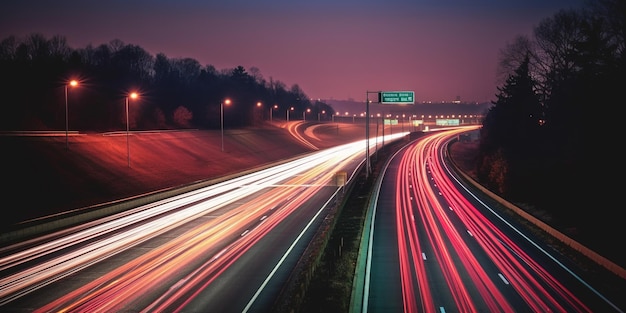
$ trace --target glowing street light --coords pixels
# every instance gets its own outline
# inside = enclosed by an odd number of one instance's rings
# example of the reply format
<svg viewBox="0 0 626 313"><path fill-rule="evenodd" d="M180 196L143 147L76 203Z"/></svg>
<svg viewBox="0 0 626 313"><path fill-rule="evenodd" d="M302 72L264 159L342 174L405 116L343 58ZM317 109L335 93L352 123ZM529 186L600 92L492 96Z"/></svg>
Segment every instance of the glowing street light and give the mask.
<svg viewBox="0 0 626 313"><path fill-rule="evenodd" d="M135 92L131 92L130 94L125 97L126 120L126 133L127 153L127 162L129 168L130 166L130 157L129 136L129 98L133 99L137 99L139 95Z"/></svg>
<svg viewBox="0 0 626 313"><path fill-rule="evenodd" d="M221 150L223 153L224 149L224 104L228 105L231 103L230 99L226 99L220 103L220 116L221 136Z"/></svg>
<svg viewBox="0 0 626 313"><path fill-rule="evenodd" d="M256 103L256 107L261 108L262 108L263 104L261 101L259 101ZM263 114L261 110L260 118L259 118L262 122L263 118Z"/></svg>
<svg viewBox="0 0 626 313"><path fill-rule="evenodd" d="M66 150L69 149L68 136L69 129L68 126L68 86L74 87L78 86L78 81L76 80L72 80L67 83L66 83L64 87L65 93L65 123L66 129L65 133L66 141Z"/></svg>
<svg viewBox="0 0 626 313"><path fill-rule="evenodd" d="M286 120L288 124L289 121L289 112L294 110L294 107L289 107L291 108L287 110L286 113Z"/></svg>

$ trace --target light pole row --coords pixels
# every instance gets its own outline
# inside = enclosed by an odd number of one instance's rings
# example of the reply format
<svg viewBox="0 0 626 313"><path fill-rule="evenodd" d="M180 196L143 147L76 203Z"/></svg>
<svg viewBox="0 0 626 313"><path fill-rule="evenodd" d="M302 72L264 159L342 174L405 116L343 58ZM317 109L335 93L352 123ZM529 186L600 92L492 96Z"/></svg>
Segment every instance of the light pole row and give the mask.
<svg viewBox="0 0 626 313"><path fill-rule="evenodd" d="M224 105L229 105L231 104L231 100L227 98L220 102L220 119L221 139L221 150L223 153L224 149ZM263 103L259 101L256 104L257 107L262 107ZM270 106L270 121L272 117L272 109ZM274 104L274 108L278 108L278 106Z"/></svg>
<svg viewBox="0 0 626 313"><path fill-rule="evenodd" d="M68 138L69 134L69 129L68 106L68 91L69 87L73 88L78 86L79 82L76 80L71 80L64 85L65 105L65 134L66 150L69 150L69 142ZM129 132L129 99L136 99L139 95L135 92L130 92L125 98L126 127L126 134L127 156L127 164L130 168L130 155Z"/></svg>
<svg viewBox="0 0 626 313"><path fill-rule="evenodd" d="M140 95L136 92L130 92L125 98L126 129L127 160L127 166L130 167L130 150L129 135L130 131L129 122L129 99L137 99ZM68 111L68 87L75 87L79 84L77 80L71 80L64 86L65 96L65 107L66 145L66 149L69 149L68 132L69 134ZM230 99L226 99L220 102L220 118L221 140L221 151L224 151L224 105L230 105L231 101ZM262 102L257 102L258 107L262 106ZM275 108L279 107L276 104L274 107ZM270 110L270 119L272 114ZM293 106L291 109L293 110Z"/></svg>
<svg viewBox="0 0 626 313"><path fill-rule="evenodd" d="M271 123L273 120L273 111L274 109L278 109L278 105L274 105L269 108L269 119ZM290 111L294 111L295 109L294 107L290 107L290 108L286 110L286 121L289 122L290 116ZM303 120L306 121L306 113L310 113L311 109L309 108L305 110L307 111L303 111ZM318 123L321 119L321 114L326 114L326 110L322 110L321 113L318 113ZM260 102L256 104L258 105L256 106L261 106Z"/></svg>

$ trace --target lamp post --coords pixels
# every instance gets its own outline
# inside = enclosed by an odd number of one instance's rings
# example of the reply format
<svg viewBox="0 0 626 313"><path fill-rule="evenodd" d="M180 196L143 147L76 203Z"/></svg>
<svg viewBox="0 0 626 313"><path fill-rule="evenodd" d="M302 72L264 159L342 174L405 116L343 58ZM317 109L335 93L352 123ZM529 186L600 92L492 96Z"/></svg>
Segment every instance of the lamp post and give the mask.
<svg viewBox="0 0 626 313"><path fill-rule="evenodd" d="M231 99L226 99L220 103L220 115L221 135L221 150L223 153L224 149L224 104L229 105L231 101L229 100Z"/></svg>
<svg viewBox="0 0 626 313"><path fill-rule="evenodd" d="M270 117L269 118L271 123L273 120L273 109L277 109L278 107L279 106L275 104L272 108L271 106L269 110L269 115Z"/></svg>
<svg viewBox="0 0 626 313"><path fill-rule="evenodd" d="M126 96L125 101L126 121L126 133L127 153L127 164L129 168L130 166L130 156L129 135L129 98L134 99L138 98L138 94L135 92L133 92Z"/></svg>
<svg viewBox="0 0 626 313"><path fill-rule="evenodd" d="M311 111L309 107L306 111L303 111L303 121L306 121L306 113Z"/></svg>
<svg viewBox="0 0 626 313"><path fill-rule="evenodd" d="M318 122L322 121L321 120L321 114L325 114L326 113L325 110L322 110L320 114L318 111Z"/></svg>
<svg viewBox="0 0 626 313"><path fill-rule="evenodd" d="M292 110L294 110L294 107L289 107L291 108L287 110L286 113L286 120L288 124L289 121L289 112Z"/></svg>
<svg viewBox="0 0 626 313"><path fill-rule="evenodd" d="M68 137L69 128L68 127L68 86L75 87L78 85L78 81L72 79L69 83L65 84L64 88L65 92L65 126L66 132L65 130L66 144L66 150L70 149L69 148Z"/></svg>

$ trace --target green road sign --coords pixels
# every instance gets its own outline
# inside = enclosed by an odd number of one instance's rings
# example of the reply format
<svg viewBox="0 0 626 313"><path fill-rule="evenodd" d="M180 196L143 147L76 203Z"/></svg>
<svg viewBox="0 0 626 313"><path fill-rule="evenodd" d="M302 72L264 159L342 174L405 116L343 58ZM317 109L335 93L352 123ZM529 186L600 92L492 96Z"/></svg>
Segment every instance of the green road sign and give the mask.
<svg viewBox="0 0 626 313"><path fill-rule="evenodd" d="M379 93L379 103L384 104L414 104L415 102L414 91L384 91Z"/></svg>

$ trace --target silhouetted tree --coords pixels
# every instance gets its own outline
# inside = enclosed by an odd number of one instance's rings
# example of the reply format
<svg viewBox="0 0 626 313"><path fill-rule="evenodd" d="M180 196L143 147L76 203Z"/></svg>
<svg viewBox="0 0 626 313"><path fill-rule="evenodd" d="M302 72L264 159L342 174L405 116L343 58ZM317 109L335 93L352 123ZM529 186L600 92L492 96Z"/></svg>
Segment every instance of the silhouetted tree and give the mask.
<svg viewBox="0 0 626 313"><path fill-rule="evenodd" d="M191 117L185 127L218 128L220 124L220 103L228 96L234 103L225 117L230 127L247 126L263 118L270 107L277 105L283 108L290 106L305 106L309 104L303 91L299 87L288 92L282 82L270 80L267 84L258 68L252 67L249 73L241 66L231 69L216 70L212 65L201 66L195 59L187 58L168 59L162 52L154 57L142 48L116 39L104 44L74 50L68 46L65 37L55 36L49 39L37 32L21 39L11 35L0 42L0 75L5 83L0 84L5 111L0 117L0 128L6 130L27 129L64 129L65 107L64 87L70 79L80 79L80 87L74 89L68 94L70 111L69 118L71 128L81 130L117 130L125 128L125 98L131 90L140 92L140 99L129 106L129 118L134 129L159 128L175 128L181 120L175 117L175 111L183 102ZM263 104L263 111L255 105L259 102Z"/></svg>
<svg viewBox="0 0 626 313"><path fill-rule="evenodd" d="M509 196L518 197L514 187L532 183L538 173L537 164L524 161L537 159L538 146L537 141L543 118L542 106L535 91L535 82L530 76L528 68L529 59L527 56L515 72L499 90L496 101L485 117L481 131L481 167L477 169L480 177L491 186ZM494 171L501 171L506 173L494 173Z"/></svg>
<svg viewBox="0 0 626 313"><path fill-rule="evenodd" d="M504 85L509 78L521 65L528 57L529 61L529 71L530 69L530 63L534 52L533 43L527 36L519 35L511 42L506 44L504 48L499 51L499 56L497 72L497 79L500 84Z"/></svg>
<svg viewBox="0 0 626 313"><path fill-rule="evenodd" d="M615 123L608 122L605 128L595 122L603 119L603 112L608 112L622 97L623 82L626 71L625 41L626 33L626 0L600 0L587 2L587 7L582 11L563 10L542 21L534 30L534 38L527 40L521 37L501 51L500 74L508 73L514 65L521 64L499 90L498 100L486 115L481 132L480 151L477 166L480 180L493 189L516 201L538 206L556 218L554 225L577 235L577 239L584 244L591 243L605 256L612 256L623 264L626 260L626 256L616 252L608 238L618 238L626 235L613 208L618 201L610 191L599 194L594 182L601 181L612 169L607 167L622 162L610 162L615 154L600 146L601 138L619 133ZM537 97L531 95L530 88L531 80L535 80ZM540 108L543 113L539 124L535 114Z"/></svg>

